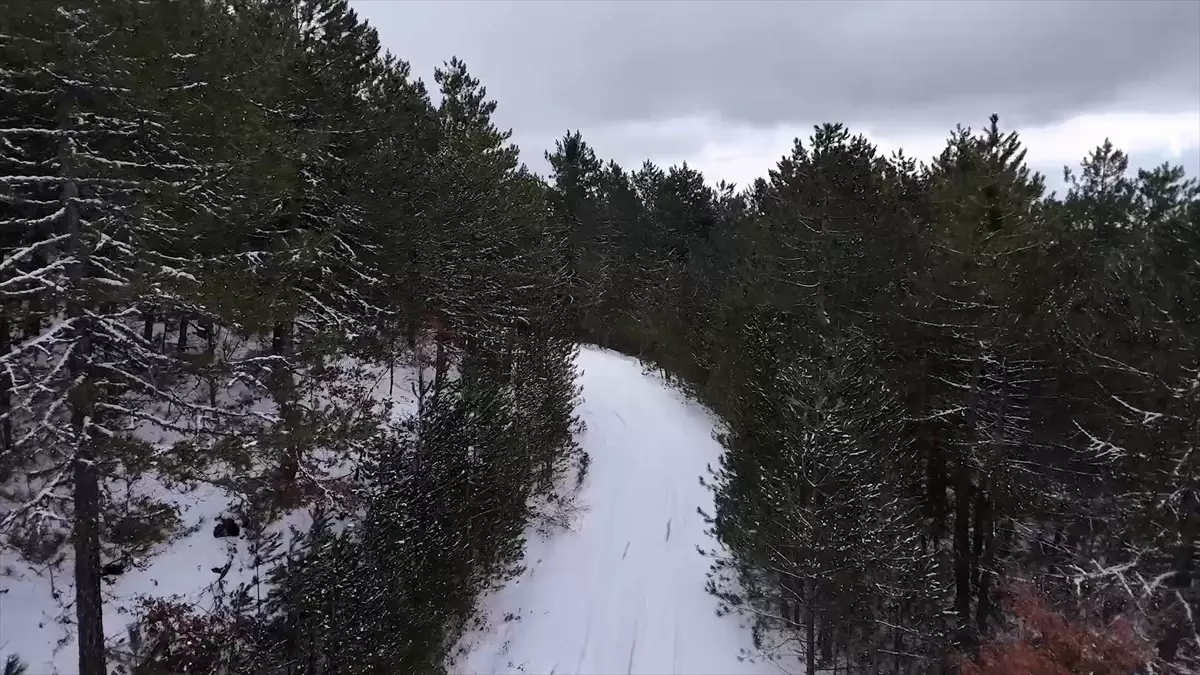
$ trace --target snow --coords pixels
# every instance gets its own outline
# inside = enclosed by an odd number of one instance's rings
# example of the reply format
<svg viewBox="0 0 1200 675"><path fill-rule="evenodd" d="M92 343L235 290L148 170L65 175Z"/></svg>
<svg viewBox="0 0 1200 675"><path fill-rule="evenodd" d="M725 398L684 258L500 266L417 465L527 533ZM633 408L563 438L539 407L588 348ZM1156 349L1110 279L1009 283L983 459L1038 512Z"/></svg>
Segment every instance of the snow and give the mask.
<svg viewBox="0 0 1200 675"><path fill-rule="evenodd" d="M215 538L212 530L217 518L228 514L238 498L211 484L201 483L192 488L166 487L159 481L150 478L135 483L135 491L172 504L178 509L182 531L148 559L111 579L113 583L104 585L104 628L110 647L125 641L133 610L141 597L173 598L210 609L216 598L244 583L249 583L256 573L251 543L244 538ZM78 672L70 550L58 568L34 568L11 551L0 547L0 663L10 654L17 654L29 667L29 674L67 675ZM371 388L370 395L379 405L391 401L390 417L396 422L416 409L416 368L398 362L393 380L387 366L367 365L348 358L339 365L351 369L362 365ZM304 532L312 523L307 507L288 512L267 528L268 532L280 532L285 550L293 528ZM140 435L158 434L165 444L176 438L150 426ZM342 475L349 469L335 466L328 471L329 475ZM253 406L258 410L270 405L263 400ZM224 574L213 572L228 565Z"/></svg>
<svg viewBox="0 0 1200 675"><path fill-rule="evenodd" d="M666 385L660 378L645 373L637 360L598 348L583 348L577 362L581 372L582 400L577 410L587 427L579 440L592 460L578 499L584 508L569 531L529 536L523 573L480 603L484 628L470 631L460 642L460 659L449 672L477 674L508 673L667 673L747 675L801 672L797 665L744 657L753 650L751 632L734 615L717 616L717 601L704 590L710 561L698 551L716 546L698 509L712 513L712 494L699 482L710 464L716 466L722 447L713 439L714 420L706 410Z"/></svg>
<svg viewBox="0 0 1200 675"><path fill-rule="evenodd" d="M164 597L177 596L204 606L211 598L218 575L211 571L211 567L221 567L231 560L245 560L246 542L214 538L210 526L228 505L228 495L222 490L206 484L186 493L163 494L160 486L150 485L148 491L168 498L180 511L181 521L195 530L174 541L159 554L151 558L144 569L131 568L103 589L105 596L104 620L106 636L111 640L123 637L133 608L141 595ZM10 552L0 555L0 655L16 654L26 661L32 673L74 673L78 671L76 642L74 632L73 584L69 562L58 570L33 568ZM235 585L251 575L245 564L233 565L223 583ZM283 524L304 525L289 516Z"/></svg>
<svg viewBox="0 0 1200 675"><path fill-rule="evenodd" d="M453 673L669 673L749 675L802 672L798 665L744 657L753 649L751 634L735 615L716 616L717 601L704 590L709 561L697 551L715 547L697 507L711 513L712 495L698 480L718 459L721 448L712 437L714 421L708 412L644 371L636 360L596 348L583 348L578 358L584 396L577 411L587 426L579 440L592 459L577 499L583 507L569 530L541 536L531 527L523 574L480 602L484 628L473 629L460 642L461 661L450 668ZM227 510L231 497L220 489L206 484L191 491L170 490L150 480L142 488L177 504L185 532L142 566L128 570L105 588L105 629L110 642L124 637L131 610L140 595L184 598L203 607L211 604L219 574L211 570L232 563L221 582L230 589L254 575L248 541L213 538L212 523ZM77 673L70 562L57 571L35 570L9 553L0 555L0 659L14 652L29 664L29 673ZM385 367L374 367L374 399L394 398L393 420L414 409L414 368L398 365L394 388ZM269 529L287 533L290 527L305 528L310 521L304 509L287 514Z"/></svg>
<svg viewBox="0 0 1200 675"><path fill-rule="evenodd" d="M242 538L214 538L212 528L218 517L229 514L232 499L226 491L205 483L188 492L170 491L150 480L142 488L156 497L173 503L179 510L184 529L183 534L146 561L144 567L132 567L104 586L104 624L107 641L117 644L124 639L135 607L141 597L175 598L209 609L217 596L251 580L255 573L250 542ZM73 603L74 588L69 561L57 570L34 568L10 553L0 554L0 659L15 653L28 663L30 673L70 674L78 672ZM267 529L282 533L285 547L292 528L304 532L312 523L307 509L299 509L286 514ZM228 564L229 568L224 576L212 570Z"/></svg>

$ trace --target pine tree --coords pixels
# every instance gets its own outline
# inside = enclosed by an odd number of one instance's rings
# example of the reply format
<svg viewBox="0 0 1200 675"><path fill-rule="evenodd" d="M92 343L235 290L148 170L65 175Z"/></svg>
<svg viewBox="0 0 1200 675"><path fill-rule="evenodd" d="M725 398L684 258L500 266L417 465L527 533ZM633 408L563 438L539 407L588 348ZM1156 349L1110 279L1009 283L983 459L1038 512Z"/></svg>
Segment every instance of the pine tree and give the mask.
<svg viewBox="0 0 1200 675"><path fill-rule="evenodd" d="M572 271L570 297L572 313L570 320L589 334L599 331L605 318L597 315L598 309L594 305L601 300L607 288L609 242L611 238L608 225L601 217L601 165L593 150L583 139L579 131L569 132L560 140L556 141L555 152L545 152L545 157L551 168L551 196L557 216L561 221L563 229L569 233L568 262Z"/></svg>
<svg viewBox="0 0 1200 675"><path fill-rule="evenodd" d="M68 523L72 530L81 673L96 674L104 671L104 634L101 622L100 567L110 480L129 480L159 463L173 471L198 457L187 446L212 444L221 425L244 415L187 396L188 382L206 378L201 365L186 359L186 329L181 325L178 351L159 349L141 330L140 319L151 314L210 316L202 291L208 266L195 242L198 227L223 209L213 194L227 158L208 133L220 90L207 88L188 62L220 36L220 22L202 20L188 32L180 30L185 9L155 13L138 3L75 3L54 8L37 5L16 13L29 19L5 26L5 93L17 101L3 130L5 227L24 230L26 239L6 249L3 266L8 269L6 302L25 332L3 357L11 444L5 452L35 479L12 496L18 504L4 514L0 527L9 537L61 542L60 527Z"/></svg>

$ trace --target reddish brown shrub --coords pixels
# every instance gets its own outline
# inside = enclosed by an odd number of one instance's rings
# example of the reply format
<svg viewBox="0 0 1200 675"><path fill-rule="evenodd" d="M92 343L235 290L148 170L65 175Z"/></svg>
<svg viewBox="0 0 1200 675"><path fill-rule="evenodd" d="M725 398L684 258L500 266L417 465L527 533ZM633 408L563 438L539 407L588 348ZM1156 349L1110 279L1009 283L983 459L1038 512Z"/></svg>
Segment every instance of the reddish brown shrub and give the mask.
<svg viewBox="0 0 1200 675"><path fill-rule="evenodd" d="M140 602L139 613L142 644L137 672L191 673L204 674L220 672L222 661L231 645L233 635L229 622L220 617L199 612L185 604L159 599L151 599Z"/></svg>
<svg viewBox="0 0 1200 675"><path fill-rule="evenodd" d="M1069 619L1048 606L1044 599L1028 589L1014 589L1006 609L1014 620L1014 630L982 645L978 664L965 660L961 667L961 675L1130 675L1153 658L1150 646L1136 636L1130 624L1120 619L1101 627Z"/></svg>

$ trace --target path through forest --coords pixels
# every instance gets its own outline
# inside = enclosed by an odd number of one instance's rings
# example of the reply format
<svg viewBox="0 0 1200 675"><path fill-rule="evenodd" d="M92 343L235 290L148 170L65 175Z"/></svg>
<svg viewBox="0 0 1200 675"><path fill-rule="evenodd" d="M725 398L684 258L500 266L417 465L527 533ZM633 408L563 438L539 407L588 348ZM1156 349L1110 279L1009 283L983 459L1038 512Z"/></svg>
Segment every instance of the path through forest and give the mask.
<svg viewBox="0 0 1200 675"><path fill-rule="evenodd" d="M752 647L751 632L737 616L716 616L717 600L704 590L710 560L697 551L714 546L698 507L711 513L712 495L699 481L710 463L716 467L721 447L712 437L714 420L706 410L665 385L661 378L645 374L637 360L595 348L583 348L578 360L584 397L578 411L587 427L580 440L592 461L578 500L586 510L577 515L571 531L529 537L525 573L482 602L487 628L467 635L461 645L468 653L451 670L460 673L554 673L558 675L597 673L777 674L795 670L779 663L743 658Z"/></svg>

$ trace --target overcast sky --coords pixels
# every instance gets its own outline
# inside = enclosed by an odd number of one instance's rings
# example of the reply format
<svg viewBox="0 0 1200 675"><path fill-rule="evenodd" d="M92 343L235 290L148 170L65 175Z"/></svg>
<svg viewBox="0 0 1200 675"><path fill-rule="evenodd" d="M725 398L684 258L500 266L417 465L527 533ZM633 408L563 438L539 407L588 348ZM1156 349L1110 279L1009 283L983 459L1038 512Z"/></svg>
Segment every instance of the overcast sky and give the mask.
<svg viewBox="0 0 1200 675"><path fill-rule="evenodd" d="M569 129L579 129L600 155L634 169L647 157L662 166L687 161L713 181L723 179L745 185L777 162L797 135L806 139L815 123L840 120L889 151L898 147L921 159L935 154L957 122L979 128L993 111L1026 139L1030 163L1055 179L1107 136L1144 166L1170 160L1200 174L1200 0L984 0L692 1L575 0L481 1L351 0L355 9L379 30L383 46L413 65L414 74L431 85L434 66L459 55L498 102L497 125L512 129L525 161L540 174L548 171L541 154Z"/></svg>

